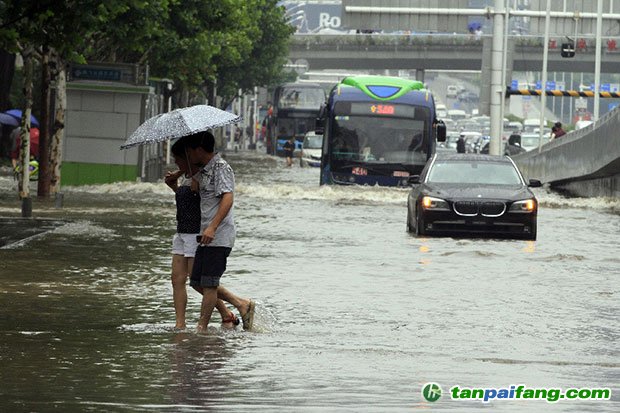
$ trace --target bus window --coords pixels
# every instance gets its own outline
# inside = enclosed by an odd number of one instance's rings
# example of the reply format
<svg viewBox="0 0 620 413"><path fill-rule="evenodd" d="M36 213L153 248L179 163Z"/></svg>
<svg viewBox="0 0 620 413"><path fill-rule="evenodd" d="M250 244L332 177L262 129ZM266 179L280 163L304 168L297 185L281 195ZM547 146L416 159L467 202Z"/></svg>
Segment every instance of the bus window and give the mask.
<svg viewBox="0 0 620 413"><path fill-rule="evenodd" d="M325 100L324 90L320 89L297 87L291 87L283 87L278 104L279 109L318 109Z"/></svg>

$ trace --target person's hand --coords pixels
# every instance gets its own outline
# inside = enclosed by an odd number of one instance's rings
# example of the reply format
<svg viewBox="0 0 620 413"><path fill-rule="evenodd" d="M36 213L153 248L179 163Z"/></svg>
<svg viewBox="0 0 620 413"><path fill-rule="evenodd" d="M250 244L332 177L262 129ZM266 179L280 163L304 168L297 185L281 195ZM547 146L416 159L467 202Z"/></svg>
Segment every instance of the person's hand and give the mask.
<svg viewBox="0 0 620 413"><path fill-rule="evenodd" d="M202 238L200 243L204 245L207 245L212 242L215 237L215 229L209 226L204 230L202 234Z"/></svg>
<svg viewBox="0 0 620 413"><path fill-rule="evenodd" d="M164 179L165 183L169 185L177 181L178 179L182 174L183 173L179 170L175 171L170 171L166 172Z"/></svg>

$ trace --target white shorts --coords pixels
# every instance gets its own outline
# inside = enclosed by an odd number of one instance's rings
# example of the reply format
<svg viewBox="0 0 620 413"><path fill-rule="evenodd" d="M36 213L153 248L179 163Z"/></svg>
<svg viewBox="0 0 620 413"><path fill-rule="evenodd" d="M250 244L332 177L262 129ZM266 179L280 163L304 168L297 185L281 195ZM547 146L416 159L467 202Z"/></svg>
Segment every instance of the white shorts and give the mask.
<svg viewBox="0 0 620 413"><path fill-rule="evenodd" d="M195 237L201 234L195 234L177 233L173 236L172 245L172 253L175 255L182 255L185 257L194 257L199 244Z"/></svg>

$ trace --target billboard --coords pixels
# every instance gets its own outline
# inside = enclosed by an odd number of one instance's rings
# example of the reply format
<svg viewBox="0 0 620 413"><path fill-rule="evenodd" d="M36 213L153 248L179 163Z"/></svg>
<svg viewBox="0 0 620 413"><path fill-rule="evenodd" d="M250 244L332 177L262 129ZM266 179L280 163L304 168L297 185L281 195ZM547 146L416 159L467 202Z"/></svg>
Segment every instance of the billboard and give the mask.
<svg viewBox="0 0 620 413"><path fill-rule="evenodd" d="M341 19L342 3L340 0L330 0L318 1L307 0L305 1L282 1L277 4L286 8L286 14L287 21L297 29L296 33L305 34L312 33L316 34L325 33L334 33L343 32Z"/></svg>

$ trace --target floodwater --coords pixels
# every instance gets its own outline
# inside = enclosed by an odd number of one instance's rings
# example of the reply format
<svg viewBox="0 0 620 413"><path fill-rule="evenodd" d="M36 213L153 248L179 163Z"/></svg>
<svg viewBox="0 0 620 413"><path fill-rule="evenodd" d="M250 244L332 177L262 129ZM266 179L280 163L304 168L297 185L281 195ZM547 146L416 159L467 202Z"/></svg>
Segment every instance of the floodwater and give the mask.
<svg viewBox="0 0 620 413"><path fill-rule="evenodd" d="M169 276L170 244L175 222L173 193L163 184L129 183L65 189L64 209L34 201L34 215L68 222L44 235L0 249L0 411L8 411L278 411L347 411L356 412L469 411L484 407L494 411L620 411L620 361L619 352L620 202L601 199L568 199L541 189L538 241L432 238L416 238L405 231L407 190L371 187L318 187L318 169L285 168L281 159L247 153L228 155L237 175L236 214L238 237L222 284L240 295L258 300L256 332L223 331L215 319L207 335L196 334L193 328L175 333ZM508 387L516 383L533 387L611 387L612 401L568 401L497 400L492 402L449 400L450 387ZM18 216L20 212L9 177L0 177L0 216ZM437 382L445 395L435 403L424 401L420 390L426 382ZM199 314L200 296L189 292L188 323L193 326Z"/></svg>

